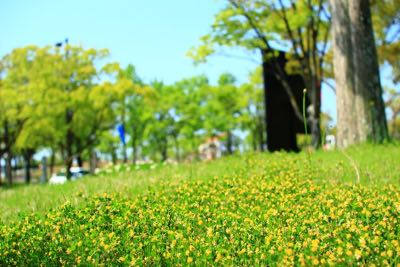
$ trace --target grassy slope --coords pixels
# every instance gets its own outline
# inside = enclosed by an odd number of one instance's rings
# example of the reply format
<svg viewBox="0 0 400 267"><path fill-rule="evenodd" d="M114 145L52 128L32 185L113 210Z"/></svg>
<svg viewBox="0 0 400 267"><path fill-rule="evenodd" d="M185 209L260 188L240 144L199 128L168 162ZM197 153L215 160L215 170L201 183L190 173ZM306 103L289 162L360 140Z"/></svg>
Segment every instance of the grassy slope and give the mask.
<svg viewBox="0 0 400 267"><path fill-rule="evenodd" d="M19 213L37 212L42 213L48 210L59 206L68 200L75 205L84 205L86 200L85 196L91 196L104 193L120 193L127 198L133 198L142 192L146 192L149 187L156 188L165 182L180 184L181 180L194 179L203 179L207 180L216 176L221 177L228 177L240 172L249 177L253 175L262 175L266 169L276 168L277 175L284 166L284 161L289 160L297 166L298 172L296 176L301 176L302 171L311 172L311 178L317 181L329 181L343 183L353 183L357 181L356 167L360 174L360 183L368 186L379 185L388 183L400 186L400 145L390 145L378 146L367 145L348 149L345 153L337 151L323 152L292 154L279 153L271 154L248 154L243 156L224 158L214 162L160 166L153 170L133 171L109 174L95 177L90 177L74 182L59 186L43 185L22 186L9 189L0 189L0 219L7 224L17 219Z"/></svg>
<svg viewBox="0 0 400 267"><path fill-rule="evenodd" d="M9 214L8 225L0 225L0 266L51 266L80 264L84 266L148 266L259 266L324 265L341 266L362 265L393 266L400 263L400 186L399 146L389 145L380 147L367 146L350 149L344 153L338 152L307 154L251 154L240 157L225 158L215 162L176 166L165 166L155 170L121 173L104 177L94 177L59 187L42 186L21 188L5 191L4 203L6 210L32 201L32 192L36 193L36 200L46 204L38 206L40 213L10 223L14 215ZM43 212L50 207L57 207L48 212ZM353 185L358 178L361 184ZM68 201L60 206L56 203ZM104 192L120 194L100 194Z"/></svg>

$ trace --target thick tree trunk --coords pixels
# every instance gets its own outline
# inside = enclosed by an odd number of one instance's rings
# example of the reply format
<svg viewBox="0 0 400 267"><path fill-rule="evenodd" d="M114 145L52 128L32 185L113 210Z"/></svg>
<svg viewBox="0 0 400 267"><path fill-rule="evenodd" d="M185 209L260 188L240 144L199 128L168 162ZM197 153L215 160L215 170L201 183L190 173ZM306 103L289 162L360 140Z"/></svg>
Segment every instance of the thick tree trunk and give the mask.
<svg viewBox="0 0 400 267"><path fill-rule="evenodd" d="M351 33L350 20L348 12L348 0L330 0L332 16L332 43L334 54L333 60L336 88L337 116L337 143L339 147L345 147L351 144L358 142L359 138L356 102L358 102L354 84L354 77L355 67L352 58L353 50L351 38Z"/></svg>
<svg viewBox="0 0 400 267"><path fill-rule="evenodd" d="M379 70L376 51L373 34L370 10L368 0L330 0L332 11L332 30L334 58L333 62L335 73L337 105L337 131L338 146L343 147L369 140L376 142L380 142L388 137L386 120L382 98L382 90L380 85Z"/></svg>
<svg viewBox="0 0 400 267"><path fill-rule="evenodd" d="M360 101L357 108L361 119L358 125L359 127L360 141L370 141L379 143L389 138L388 133L384 103L382 96L382 89L380 81L379 66L378 62L371 16L370 5L369 0L351 0L349 3L349 11L352 30L353 58L353 62L355 62L355 90Z"/></svg>

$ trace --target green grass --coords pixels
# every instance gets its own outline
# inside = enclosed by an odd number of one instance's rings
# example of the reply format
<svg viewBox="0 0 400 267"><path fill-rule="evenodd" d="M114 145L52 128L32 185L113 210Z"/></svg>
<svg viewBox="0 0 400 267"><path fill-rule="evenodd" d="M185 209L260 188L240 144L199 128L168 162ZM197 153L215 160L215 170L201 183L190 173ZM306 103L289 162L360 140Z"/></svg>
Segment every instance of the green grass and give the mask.
<svg viewBox="0 0 400 267"><path fill-rule="evenodd" d="M278 164L287 159L292 159L299 168L311 168L313 172L312 179L319 181L356 182L356 172L352 164L340 151L319 151L311 155L311 162L308 161L306 153L294 154L277 153L273 154L250 154L225 158L214 162L159 166L153 170L130 171L117 173L104 174L100 176L89 177L63 185L35 185L4 189L0 187L0 218L3 222L7 223L18 218L18 213L42 212L60 205L67 200L76 205L84 204L81 197L105 193L120 193L128 197L133 197L142 192L146 191L148 187L156 187L162 182L171 182L178 183L183 180L190 179L209 179L215 176L228 176L236 173L241 170L246 170L247 175L261 174L272 164ZM346 153L356 162L361 175L360 183L367 186L388 183L400 185L400 145L384 145L380 146L366 145L348 149ZM258 165L248 164L249 160L258 161Z"/></svg>
<svg viewBox="0 0 400 267"><path fill-rule="evenodd" d="M3 189L0 193L0 212L5 225L0 228L0 265L79 264L88 265L102 263L106 265L142 264L159 265L224 265L319 264L347 265L352 264L394 264L400 262L400 228L398 220L400 213L400 148L397 144L378 146L367 145L350 148L344 153L337 151L311 153L310 160L306 153L294 154L279 153L271 154L250 154L225 158L213 162L189 164L160 166L152 170L128 171L86 178L60 186L40 185ZM18 213L28 214L32 212L36 214L19 218Z"/></svg>

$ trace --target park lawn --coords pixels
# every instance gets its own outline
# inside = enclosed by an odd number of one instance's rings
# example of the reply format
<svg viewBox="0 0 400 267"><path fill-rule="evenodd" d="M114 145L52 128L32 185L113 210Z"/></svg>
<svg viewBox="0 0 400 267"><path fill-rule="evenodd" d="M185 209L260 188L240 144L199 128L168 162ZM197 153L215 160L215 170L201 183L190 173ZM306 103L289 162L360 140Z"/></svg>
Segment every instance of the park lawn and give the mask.
<svg viewBox="0 0 400 267"><path fill-rule="evenodd" d="M392 144L378 146L366 145L351 148L345 151L315 152L295 154L279 153L270 154L264 153L228 157L213 162L159 166L151 170L128 170L91 177L59 186L39 185L3 189L0 193L0 207L1 217L5 224L0 229L0 265L76 264L137 265L264 265L273 263L314 265L327 264L394 264L400 262L400 228L398 220L400 213L400 146Z"/></svg>

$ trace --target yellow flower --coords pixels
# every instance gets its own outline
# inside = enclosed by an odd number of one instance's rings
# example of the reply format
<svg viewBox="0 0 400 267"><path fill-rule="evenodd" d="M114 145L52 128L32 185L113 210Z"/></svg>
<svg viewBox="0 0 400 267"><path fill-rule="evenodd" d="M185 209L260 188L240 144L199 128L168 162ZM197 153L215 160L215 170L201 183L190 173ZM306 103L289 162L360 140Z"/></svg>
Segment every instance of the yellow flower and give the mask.
<svg viewBox="0 0 400 267"><path fill-rule="evenodd" d="M291 249L286 249L285 252L287 255L292 255L293 254L293 250Z"/></svg>
<svg viewBox="0 0 400 267"><path fill-rule="evenodd" d="M362 254L362 252L358 249L356 249L354 254L357 260L359 260L361 258Z"/></svg>
<svg viewBox="0 0 400 267"><path fill-rule="evenodd" d="M353 254L351 250L347 250L346 253L347 256L352 256Z"/></svg>
<svg viewBox="0 0 400 267"><path fill-rule="evenodd" d="M188 257L187 259L187 263L192 263L193 262L193 258L192 257Z"/></svg>

